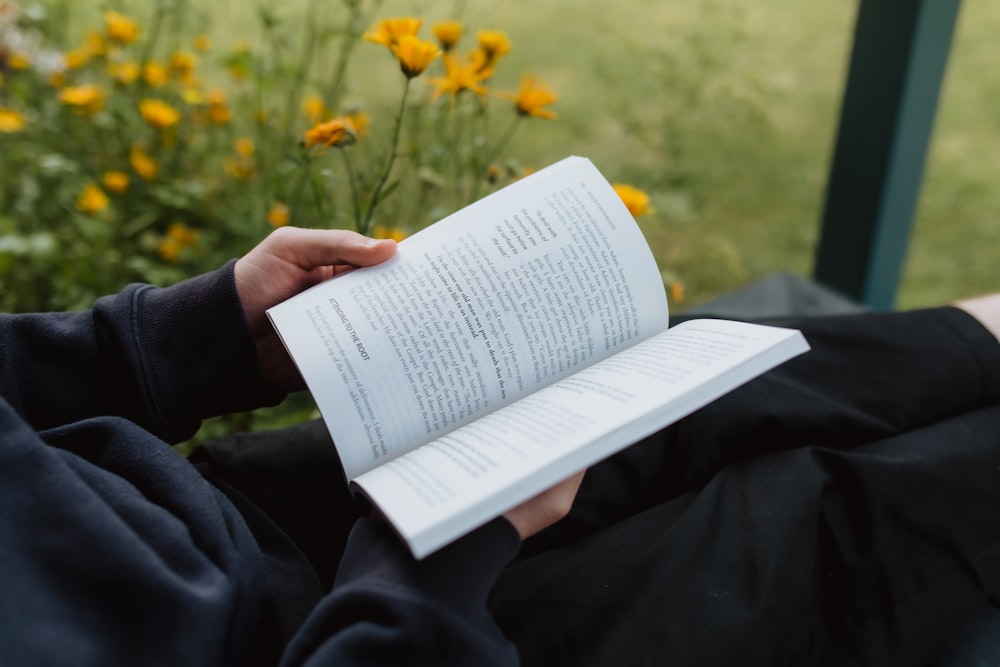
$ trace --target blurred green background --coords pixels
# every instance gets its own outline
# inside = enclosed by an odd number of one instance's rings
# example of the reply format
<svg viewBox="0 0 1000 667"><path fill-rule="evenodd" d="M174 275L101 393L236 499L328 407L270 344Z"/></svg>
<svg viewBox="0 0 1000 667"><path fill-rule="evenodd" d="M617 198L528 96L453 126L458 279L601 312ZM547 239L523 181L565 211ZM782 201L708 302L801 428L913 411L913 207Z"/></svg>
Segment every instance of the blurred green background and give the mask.
<svg viewBox="0 0 1000 667"><path fill-rule="evenodd" d="M537 122L517 134L510 150L525 165L540 166L570 153L591 157L611 180L628 182L650 193L656 213L640 220L666 272L685 283L684 308L779 269L809 275L845 74L856 7L854 3L803 3L790 0L691 0L653 3L622 0L614 4L563 0L533 3L493 0L385 2L367 4L373 18L415 14L433 20L457 17L471 27L504 30L513 45L505 69L538 73L559 95L556 122ZM995 274L1000 196L997 191L1000 81L992 48L1000 27L1000 5L983 0L966 0L961 11L898 305L916 307L999 287ZM214 44L258 43L261 7L292 30L304 21L306 0L259 4L242 0L176 1L188 15L187 30L209 33ZM109 7L148 22L153 2L75 0L42 3L57 19L69 45ZM370 45L360 45L351 66L352 92L371 106L392 104L382 55ZM321 50L316 54L320 71L331 55ZM344 3L328 2L326 12L340 11Z"/></svg>

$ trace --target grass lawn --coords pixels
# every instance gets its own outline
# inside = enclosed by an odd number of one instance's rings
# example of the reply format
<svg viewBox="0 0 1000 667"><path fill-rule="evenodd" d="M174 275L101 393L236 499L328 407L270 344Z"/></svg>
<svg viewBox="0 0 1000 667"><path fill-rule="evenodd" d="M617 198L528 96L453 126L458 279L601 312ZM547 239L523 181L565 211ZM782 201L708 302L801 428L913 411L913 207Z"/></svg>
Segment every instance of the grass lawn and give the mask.
<svg viewBox="0 0 1000 667"><path fill-rule="evenodd" d="M1000 178L1000 113L997 101L1000 97L1000 70L996 65L993 45L1000 28L1000 5L982 0L971 0L963 3L951 61L943 92L936 130L915 225L915 234L900 296L901 306L929 305L966 294L1000 289L1000 190L997 185Z"/></svg>
<svg viewBox="0 0 1000 667"><path fill-rule="evenodd" d="M528 165L541 165L570 153L590 156L611 180L628 182L650 192L657 212L641 221L666 273L687 284L686 307L778 269L809 275L853 27L855 3L803 3L792 0L691 0L655 3L624 0L614 3L564 0L530 3L495 0L416 1L384 0L376 17L417 14L431 21L458 15L471 27L505 30L514 46L504 66L513 88L520 71L533 71L560 94L557 121L534 121L516 136L510 152ZM1000 4L987 0L966 0L963 6L899 300L902 307L929 305L972 292L1000 289L995 260L1000 254L1000 194L994 186L1000 176L1000 112L1000 76L995 66L994 41L1000 30ZM219 45L244 40L252 44L257 32L254 4L241 0L186 2L204 16L207 29ZM376 46L360 45L352 74L366 103L378 104L385 63ZM49 0L67 11L72 26L96 23L97 7L109 5L142 17L153 3L134 0ZM300 23L307 0L263 4L287 25ZM340 2L327 2L325 11L338 11Z"/></svg>

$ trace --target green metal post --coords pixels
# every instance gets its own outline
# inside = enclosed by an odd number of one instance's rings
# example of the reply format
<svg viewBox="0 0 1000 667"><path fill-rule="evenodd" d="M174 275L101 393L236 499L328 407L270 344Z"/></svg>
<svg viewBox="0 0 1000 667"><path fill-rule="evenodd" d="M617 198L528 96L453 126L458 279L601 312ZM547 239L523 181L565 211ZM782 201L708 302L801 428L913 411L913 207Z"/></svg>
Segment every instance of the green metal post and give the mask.
<svg viewBox="0 0 1000 667"><path fill-rule="evenodd" d="M861 0L836 144L829 179L814 272L814 279L875 309L892 309L905 258L938 101L961 0Z"/></svg>

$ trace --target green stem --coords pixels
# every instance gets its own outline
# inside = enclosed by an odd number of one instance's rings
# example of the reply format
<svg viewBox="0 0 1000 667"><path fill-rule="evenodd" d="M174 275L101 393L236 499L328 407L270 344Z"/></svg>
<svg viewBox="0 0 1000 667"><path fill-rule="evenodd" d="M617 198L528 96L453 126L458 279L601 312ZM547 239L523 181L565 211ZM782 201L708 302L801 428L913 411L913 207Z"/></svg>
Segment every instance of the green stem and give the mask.
<svg viewBox="0 0 1000 667"><path fill-rule="evenodd" d="M140 72L137 83L137 97L140 98L145 94L149 86L144 74L144 70L147 63L151 62L152 56L159 39L162 24L167 14L166 2L159 0L156 4L153 17L151 24L150 36L145 45L139 60Z"/></svg>
<svg viewBox="0 0 1000 667"><path fill-rule="evenodd" d="M427 224L430 194L432 186L424 184L420 189L418 198L413 210L412 216L407 216L411 219L411 224L415 225L418 230Z"/></svg>
<svg viewBox="0 0 1000 667"><path fill-rule="evenodd" d="M382 192L387 182L396 158L401 132L411 80L407 77L401 97L398 113L395 122L391 145L386 160L385 166L373 189L369 206L363 222L358 231L363 234L368 234L375 211L381 200Z"/></svg>
<svg viewBox="0 0 1000 667"><path fill-rule="evenodd" d="M326 199L321 180L322 175L313 173L310 168L309 179L312 185L314 196L316 200L317 212L320 220L325 220L327 216L327 212Z"/></svg>
<svg viewBox="0 0 1000 667"><path fill-rule="evenodd" d="M253 92L255 109L254 118L254 131L256 139L255 156L256 165L266 184L260 189L261 207L266 208L274 198L274 194L279 188L275 185L276 179L281 185L281 190L284 191L284 183L276 177L276 169L279 159L278 152L283 158L287 155L282 151L278 151L270 140L272 134L268 130L268 122L263 120L267 115L266 93L264 83L266 74L262 60L255 60L253 74L254 88ZM266 43L270 51L270 62L280 62L281 50L270 25L265 22L263 26ZM281 133L277 139L284 145L287 135Z"/></svg>
<svg viewBox="0 0 1000 667"><path fill-rule="evenodd" d="M477 171L471 195L473 200L478 197L478 188L484 168L488 168L499 156L510 141L523 116L517 114L505 130L504 133L484 162L477 166Z"/></svg>
<svg viewBox="0 0 1000 667"><path fill-rule="evenodd" d="M169 155L169 159L166 163L167 167L164 171L166 176L172 179L176 175L181 171L181 166L185 151L185 143L175 128L174 130L169 130L164 133L158 133L157 140L164 150L169 147L170 151Z"/></svg>
<svg viewBox="0 0 1000 667"><path fill-rule="evenodd" d="M309 0L306 10L306 38L303 43L299 64L295 69L296 74L290 87L286 103L286 107L283 125L284 134L288 134L294 121L296 111L307 79L313 63L315 50L318 37L318 19L316 15L318 4L318 0Z"/></svg>
<svg viewBox="0 0 1000 667"><path fill-rule="evenodd" d="M189 10L186 0L176 0L177 5L172 14L173 22L173 29L169 38L171 43L168 46L168 53L177 52L181 47L183 38L185 31L185 19Z"/></svg>
<svg viewBox="0 0 1000 667"><path fill-rule="evenodd" d="M453 206L456 210L462 206L462 189L461 180L463 175L461 149L461 140L463 132L463 120L462 109L458 105L458 96L452 97L452 115L454 119L452 138L451 156L452 160L451 169L452 175L453 197L454 197Z"/></svg>
<svg viewBox="0 0 1000 667"><path fill-rule="evenodd" d="M328 89L328 102L333 109L340 113L340 106L344 85L344 81L353 50L360 40L362 33L362 0L344 0L349 9L349 14L342 30L341 41L333 77ZM376 3L376 9L380 8L382 1Z"/></svg>
<svg viewBox="0 0 1000 667"><path fill-rule="evenodd" d="M362 215L360 193L354 169L349 156L347 147L342 147L339 149L345 164L345 168L348 175L351 192L351 196L355 228L360 233L362 233Z"/></svg>
<svg viewBox="0 0 1000 667"><path fill-rule="evenodd" d="M289 201L289 207L292 219L295 220L295 213L299 210L305 186L311 178L311 157L306 151L305 156L304 164L298 180L292 192L292 196Z"/></svg>

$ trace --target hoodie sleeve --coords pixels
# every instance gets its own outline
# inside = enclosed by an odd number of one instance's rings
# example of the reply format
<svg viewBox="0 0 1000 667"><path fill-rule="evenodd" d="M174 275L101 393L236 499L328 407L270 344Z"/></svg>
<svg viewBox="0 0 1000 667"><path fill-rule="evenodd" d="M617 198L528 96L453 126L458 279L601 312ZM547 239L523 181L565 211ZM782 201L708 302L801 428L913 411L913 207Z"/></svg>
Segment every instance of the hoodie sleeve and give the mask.
<svg viewBox="0 0 1000 667"><path fill-rule="evenodd" d="M495 666L519 664L515 647L505 639L486 609L487 598L502 568L514 555L520 544L515 528L502 517L420 561L414 560L384 522L367 519L359 521L353 530L332 591L317 606L287 649L282 667L311 667L369 665L468 665Z"/></svg>
<svg viewBox="0 0 1000 667"><path fill-rule="evenodd" d="M236 291L231 262L218 271L200 276L167 288L133 284L117 295L101 298L90 311L46 314L0 315L0 393L35 429L42 430L102 414L126 417L169 442L178 442L194 434L203 418L277 403L284 395L265 386Z"/></svg>

